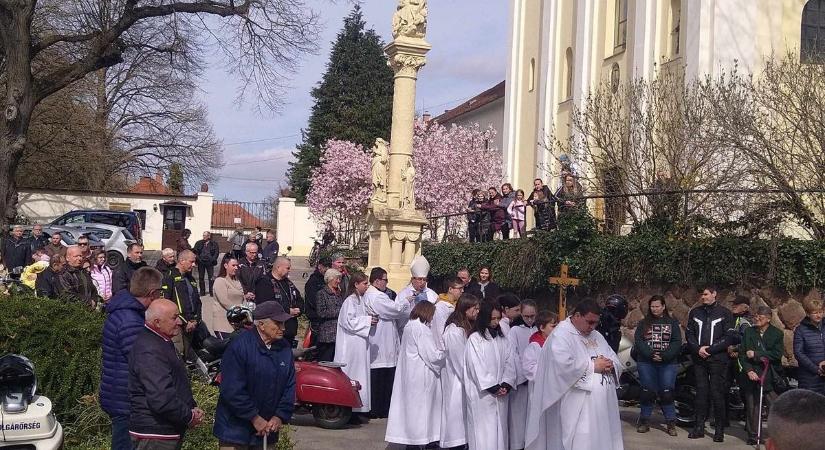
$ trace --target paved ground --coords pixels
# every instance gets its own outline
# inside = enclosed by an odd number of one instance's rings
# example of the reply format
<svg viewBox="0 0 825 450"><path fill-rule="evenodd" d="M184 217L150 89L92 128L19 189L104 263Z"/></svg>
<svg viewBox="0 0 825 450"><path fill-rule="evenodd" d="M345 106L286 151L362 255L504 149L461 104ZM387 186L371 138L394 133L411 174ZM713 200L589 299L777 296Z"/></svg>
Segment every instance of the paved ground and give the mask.
<svg viewBox="0 0 825 450"><path fill-rule="evenodd" d="M332 449L353 450L402 450L402 446L389 445L383 441L386 423L385 419L371 421L367 424L339 430L325 430L315 426L310 415L296 416L292 428L292 436L298 450ZM722 449L745 448L745 434L740 423L731 427L724 443L713 443L710 436L699 440L687 440L687 430L679 429L679 437L671 437L666 434L662 424L654 418L653 427L649 433L643 434L636 433L634 424L638 414L638 408L620 408L623 427L624 446L626 450L674 450L707 448L712 449Z"/></svg>

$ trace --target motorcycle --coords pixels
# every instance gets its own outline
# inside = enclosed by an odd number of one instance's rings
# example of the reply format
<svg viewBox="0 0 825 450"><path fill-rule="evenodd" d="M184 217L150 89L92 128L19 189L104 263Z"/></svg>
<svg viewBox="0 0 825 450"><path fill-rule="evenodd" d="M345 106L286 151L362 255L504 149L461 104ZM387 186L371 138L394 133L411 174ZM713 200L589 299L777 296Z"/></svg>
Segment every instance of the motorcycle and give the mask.
<svg viewBox="0 0 825 450"><path fill-rule="evenodd" d="M363 388L358 381L352 380L341 370L346 364L323 361L312 361L314 346L307 349L293 349L294 362L296 375L296 387L295 414L311 413L318 427L329 429L340 429L348 423L352 415L352 409L362 407L359 391ZM217 386L221 385L220 365L221 357L234 336L252 326L251 310L247 307L237 306L227 311L227 318L236 331L222 340L210 337L204 340L203 347L197 355L200 362L196 362L198 372L206 378L210 384Z"/></svg>
<svg viewBox="0 0 825 450"><path fill-rule="evenodd" d="M692 369L693 363L686 351L679 357L674 396L678 423L686 427L693 425L696 420L695 402L696 398L696 384ZM636 361L630 356L633 344L632 340L623 336L621 340L617 354L623 366L623 372L617 388L617 396L623 406L638 404L642 390ZM727 416L729 420L742 420L744 416L744 404L739 393L739 386L732 381L727 394ZM712 417L709 413L706 417Z"/></svg>
<svg viewBox="0 0 825 450"><path fill-rule="evenodd" d="M63 447L63 429L52 411L52 403L48 398L37 393L37 382L33 363L22 355L8 354L0 358L0 448L43 450L55 450Z"/></svg>

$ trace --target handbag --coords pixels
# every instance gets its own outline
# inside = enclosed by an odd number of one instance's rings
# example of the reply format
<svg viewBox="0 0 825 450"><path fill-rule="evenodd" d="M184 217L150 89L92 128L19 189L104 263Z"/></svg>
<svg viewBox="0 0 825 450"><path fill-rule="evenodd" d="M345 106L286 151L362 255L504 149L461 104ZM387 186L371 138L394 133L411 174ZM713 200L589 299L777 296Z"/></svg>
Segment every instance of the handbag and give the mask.
<svg viewBox="0 0 825 450"><path fill-rule="evenodd" d="M781 394L791 389L788 378L784 375L784 369L778 369L772 365L770 367L770 372L773 385L773 391L777 393L777 394Z"/></svg>

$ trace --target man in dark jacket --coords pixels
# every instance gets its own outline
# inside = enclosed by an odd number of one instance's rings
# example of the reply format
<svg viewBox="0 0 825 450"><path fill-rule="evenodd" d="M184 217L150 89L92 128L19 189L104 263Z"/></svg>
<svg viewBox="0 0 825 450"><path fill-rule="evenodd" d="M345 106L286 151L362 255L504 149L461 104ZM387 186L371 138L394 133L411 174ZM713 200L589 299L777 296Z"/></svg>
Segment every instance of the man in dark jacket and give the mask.
<svg viewBox="0 0 825 450"><path fill-rule="evenodd" d="M256 243L251 242L244 245L245 253L245 257L239 260L238 278L241 283L244 293L254 292L258 280L265 277L267 272L265 264L258 256L259 247Z"/></svg>
<svg viewBox="0 0 825 450"><path fill-rule="evenodd" d="M131 450L131 441L129 435L129 404L128 383L129 377L128 358L135 340L144 327L146 308L156 299L160 297L162 276L155 268L139 268L134 274L129 290L118 291L106 305L107 316L104 323L102 343L102 371L100 389L100 403L103 410L110 416L112 424L112 450Z"/></svg>
<svg viewBox="0 0 825 450"><path fill-rule="evenodd" d="M74 246L67 247L67 265L65 269L58 277L59 295L68 300L82 303L94 309L101 299L88 271L83 269L84 257L82 247Z"/></svg>
<svg viewBox="0 0 825 450"><path fill-rule="evenodd" d="M208 231L204 231L202 240L197 241L193 249L194 252L197 256L197 263L198 267L200 295L206 296L205 281L205 274L208 278L208 291L210 296L213 296L214 268L217 264L219 253L218 244L211 239L211 233Z"/></svg>
<svg viewBox="0 0 825 450"><path fill-rule="evenodd" d="M253 314L255 329L245 331L232 341L223 356L221 366L222 380L215 418L214 435L218 438L220 447L251 448L260 448L263 442L262 435L267 434L268 443L276 443L278 439L278 430L291 419L295 400L295 372L291 347L284 338L284 322L293 319L278 302L265 302L258 305Z"/></svg>
<svg viewBox="0 0 825 450"><path fill-rule="evenodd" d="M278 255L279 249L279 245L275 238L275 232L272 230L268 230L266 233L266 239L263 243L263 247L261 253L263 260L268 264L273 264L275 259Z"/></svg>
<svg viewBox="0 0 825 450"><path fill-rule="evenodd" d="M10 236L5 239L3 247L2 258L4 264L9 271L18 267L24 267L31 263L31 247L29 241L23 238L23 230L21 226L15 225Z"/></svg>
<svg viewBox="0 0 825 450"><path fill-rule="evenodd" d="M276 301L293 317L285 322L284 339L291 344L293 348L297 346L296 336L298 327L297 317L300 313L304 302L299 291L288 277L292 262L287 257L278 257L275 261L271 272L264 277L259 278L255 290L255 303L259 304L268 301Z"/></svg>
<svg viewBox="0 0 825 450"><path fill-rule="evenodd" d="M64 270L65 262L65 257L59 254L51 257L48 267L41 273L37 277L35 284L35 292L38 297L51 298L57 298L60 292L59 277Z"/></svg>
<svg viewBox="0 0 825 450"><path fill-rule="evenodd" d="M167 273L170 269L174 267L176 263L176 251L171 248L164 248L161 252L161 257L156 263L155 268L163 274Z"/></svg>
<svg viewBox="0 0 825 450"><path fill-rule="evenodd" d="M743 391L746 408L746 430L748 434L747 445L757 445L757 423L759 419L757 412L760 396L759 380L763 370L762 357L767 358L770 368L767 373L764 383L763 390L767 404L773 404L778 395L774 389L774 374L778 374L781 369L781 359L784 353L784 333L770 323L772 316L772 310L766 306L759 306L754 317L754 326L746 329L739 347L738 360L743 375L740 387Z"/></svg>
<svg viewBox="0 0 825 450"><path fill-rule="evenodd" d="M714 442L724 442L724 427L726 416L726 394L729 357L727 351L730 340L730 330L733 324L732 315L728 309L718 304L716 299L717 289L710 285L702 291L701 304L690 311L686 331L686 337L693 361L693 367L696 380L696 401L695 408L697 419L694 428L687 436L691 439L703 438L705 433L705 421L708 408L708 400L712 401L715 418L715 432L713 438Z"/></svg>
<svg viewBox="0 0 825 450"><path fill-rule="evenodd" d="M44 250L46 254L51 258L57 255L65 256L65 248L61 242L62 239L59 233L56 232L50 236L48 244L44 246Z"/></svg>
<svg viewBox="0 0 825 450"><path fill-rule="evenodd" d="M147 265L145 261L143 261L143 248L140 244L132 243L127 247L127 259L120 264L113 278L112 292L115 293L123 289L128 290L132 276L136 270Z"/></svg>
<svg viewBox="0 0 825 450"><path fill-rule="evenodd" d="M43 226L40 224L35 224L32 229L32 234L29 239L31 251L33 254L36 250L44 248L49 243L49 236L43 233Z"/></svg>
<svg viewBox="0 0 825 450"><path fill-rule="evenodd" d="M166 450L181 449L186 429L199 425L203 419L203 411L198 407L193 397L186 367L178 357L171 339L180 332L177 306L168 300L160 299L152 302L145 312L145 327L138 335L134 342L128 365L129 370L128 387L130 402L129 431L135 450Z"/></svg>
<svg viewBox="0 0 825 450"><path fill-rule="evenodd" d="M311 331L313 331L312 335L311 344L314 345L317 340L317 327L320 322L317 312L316 304L317 294L325 286L324 279L324 275L331 266L332 263L328 257L322 257L319 261L314 272L309 276L305 285L305 313L309 322Z"/></svg>
<svg viewBox="0 0 825 450"><path fill-rule="evenodd" d="M177 263L163 278L163 296L172 301L177 305L181 318L186 322L182 333L174 339L177 350L188 359L192 357L191 353L192 347L200 348L202 341L209 333L202 321L202 304L192 272L195 265L195 254L190 250L184 250L178 254Z"/></svg>

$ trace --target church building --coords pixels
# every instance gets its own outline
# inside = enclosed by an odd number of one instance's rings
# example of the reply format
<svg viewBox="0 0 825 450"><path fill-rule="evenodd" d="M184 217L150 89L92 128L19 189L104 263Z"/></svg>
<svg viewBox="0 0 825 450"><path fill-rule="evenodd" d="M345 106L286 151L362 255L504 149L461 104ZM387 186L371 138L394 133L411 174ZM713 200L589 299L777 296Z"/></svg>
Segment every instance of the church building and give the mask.
<svg viewBox="0 0 825 450"><path fill-rule="evenodd" d="M814 62L823 60L818 56L825 51L825 31L825 0L511 0L510 53L506 79L503 143L505 178L517 186L532 186L533 177L541 177L554 189L559 180L542 167L550 167L555 175L559 173L556 160L542 145L552 133L563 140L570 135L570 117L575 108L583 106L588 90L608 81L611 87L634 79L654 77L659 70L682 70L687 79L718 73L738 64L739 70L757 72L765 57L774 54L780 57L789 51L797 52Z"/></svg>

